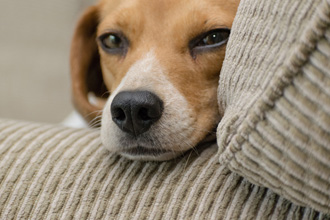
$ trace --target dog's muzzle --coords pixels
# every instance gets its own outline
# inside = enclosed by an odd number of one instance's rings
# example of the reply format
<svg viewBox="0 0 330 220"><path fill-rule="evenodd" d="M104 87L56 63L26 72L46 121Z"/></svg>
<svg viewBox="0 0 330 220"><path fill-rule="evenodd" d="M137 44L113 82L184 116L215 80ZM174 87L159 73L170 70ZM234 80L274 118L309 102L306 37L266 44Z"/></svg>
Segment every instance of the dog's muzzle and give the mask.
<svg viewBox="0 0 330 220"><path fill-rule="evenodd" d="M136 137L145 132L148 131L152 124L153 124L161 118L163 111L163 102L158 96L151 92L147 91L124 91L117 94L114 98L111 105L111 111L112 119L117 126L123 131L131 135Z"/></svg>

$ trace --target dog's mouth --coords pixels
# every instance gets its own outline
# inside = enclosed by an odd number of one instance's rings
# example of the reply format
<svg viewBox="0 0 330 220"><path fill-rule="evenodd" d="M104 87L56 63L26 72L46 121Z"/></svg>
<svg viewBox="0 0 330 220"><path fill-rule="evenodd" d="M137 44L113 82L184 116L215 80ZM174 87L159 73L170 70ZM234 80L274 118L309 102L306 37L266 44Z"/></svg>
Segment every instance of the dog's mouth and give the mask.
<svg viewBox="0 0 330 220"><path fill-rule="evenodd" d="M126 149L122 150L118 153L127 158L135 160L155 161L161 161L168 160L172 159L176 157L180 154L182 154L182 152L180 152L158 148L150 148L144 147L139 145L139 146Z"/></svg>
<svg viewBox="0 0 330 220"><path fill-rule="evenodd" d="M152 156L158 156L163 154L170 153L171 151L163 149L155 148L147 148L142 146L138 146L133 148L127 149L122 151L122 153L127 154L134 156L141 156L145 155Z"/></svg>

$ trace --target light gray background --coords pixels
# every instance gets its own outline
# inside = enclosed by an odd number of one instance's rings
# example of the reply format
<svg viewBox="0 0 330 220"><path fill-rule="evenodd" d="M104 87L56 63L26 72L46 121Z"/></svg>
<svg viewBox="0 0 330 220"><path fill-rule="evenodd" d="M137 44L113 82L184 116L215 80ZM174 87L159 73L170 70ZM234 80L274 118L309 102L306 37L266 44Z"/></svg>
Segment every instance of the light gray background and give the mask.
<svg viewBox="0 0 330 220"><path fill-rule="evenodd" d="M69 52L71 39L76 22L82 12L87 6L96 2L96 0L0 0L0 117L32 121L56 123L60 122L72 111L69 69Z"/></svg>

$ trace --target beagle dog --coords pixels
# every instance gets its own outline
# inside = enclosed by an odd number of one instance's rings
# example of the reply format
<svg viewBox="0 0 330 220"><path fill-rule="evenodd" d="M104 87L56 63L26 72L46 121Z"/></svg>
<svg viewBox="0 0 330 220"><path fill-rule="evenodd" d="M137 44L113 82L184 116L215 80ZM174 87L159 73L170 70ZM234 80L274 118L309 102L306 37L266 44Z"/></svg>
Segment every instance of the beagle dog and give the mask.
<svg viewBox="0 0 330 220"><path fill-rule="evenodd" d="M226 44L239 2L239 0L102 0L95 5L88 8L79 21L73 38L71 50L71 70L74 106L87 121L101 120L101 138L104 146L112 152L116 152L130 159L139 160L168 160L178 156L191 149L212 133L220 120L217 104L217 89L220 71L225 55ZM91 104L88 98L88 94L93 94L100 99L96 104Z"/></svg>

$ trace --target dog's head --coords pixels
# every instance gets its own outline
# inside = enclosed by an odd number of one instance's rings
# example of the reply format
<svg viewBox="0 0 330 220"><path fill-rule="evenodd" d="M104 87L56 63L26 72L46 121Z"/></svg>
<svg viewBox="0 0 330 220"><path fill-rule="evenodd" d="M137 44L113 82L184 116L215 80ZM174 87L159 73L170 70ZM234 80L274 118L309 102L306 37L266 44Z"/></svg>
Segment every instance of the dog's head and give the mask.
<svg viewBox="0 0 330 220"><path fill-rule="evenodd" d="M73 39L71 51L71 68L74 103L79 112L89 121L98 117L99 112L103 108L101 132L102 142L110 151L117 152L131 159L156 160L164 160L173 158L192 148L213 131L220 119L217 107L217 89L220 71L225 54L225 45L228 39L231 27L238 5L238 0L124 0L102 0L95 6L90 7L83 15L79 22ZM91 105L87 97L90 92L101 98L107 99L104 105L99 106Z"/></svg>

